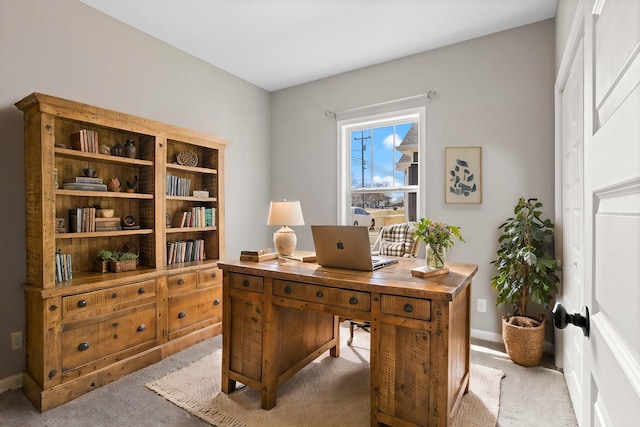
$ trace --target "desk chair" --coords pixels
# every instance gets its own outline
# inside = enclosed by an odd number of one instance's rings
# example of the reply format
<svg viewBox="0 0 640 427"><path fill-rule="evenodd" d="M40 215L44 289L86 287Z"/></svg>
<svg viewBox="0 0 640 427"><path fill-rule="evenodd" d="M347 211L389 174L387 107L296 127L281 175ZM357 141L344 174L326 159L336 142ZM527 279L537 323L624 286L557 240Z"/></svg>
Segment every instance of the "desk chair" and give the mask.
<svg viewBox="0 0 640 427"><path fill-rule="evenodd" d="M415 228L415 221L395 224L387 225L380 228L378 236L372 248L372 255L390 256L399 257L410 257L415 258L417 254L419 246L419 241L413 235ZM347 342L347 346L352 344L355 328L359 328L369 332L370 325L370 321L361 321L353 319L349 319L350 325L350 336Z"/></svg>

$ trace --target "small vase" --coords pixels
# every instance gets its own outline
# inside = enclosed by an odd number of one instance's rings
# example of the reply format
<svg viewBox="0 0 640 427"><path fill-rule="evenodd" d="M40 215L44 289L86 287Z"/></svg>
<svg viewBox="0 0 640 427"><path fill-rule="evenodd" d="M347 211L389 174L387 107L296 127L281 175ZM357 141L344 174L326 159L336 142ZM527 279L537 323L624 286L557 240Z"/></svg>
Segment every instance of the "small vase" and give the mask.
<svg viewBox="0 0 640 427"><path fill-rule="evenodd" d="M111 147L111 154L114 156L119 156L119 157L123 156L123 148L116 140L116 144L115 145Z"/></svg>
<svg viewBox="0 0 640 427"><path fill-rule="evenodd" d="M426 245L426 262L428 267L433 268L443 268L445 259L445 248L442 246L437 246L433 247L430 245Z"/></svg>
<svg viewBox="0 0 640 427"><path fill-rule="evenodd" d="M136 152L137 150L135 145L134 140L126 140L126 142L124 146L124 155L129 158L135 158L136 156Z"/></svg>

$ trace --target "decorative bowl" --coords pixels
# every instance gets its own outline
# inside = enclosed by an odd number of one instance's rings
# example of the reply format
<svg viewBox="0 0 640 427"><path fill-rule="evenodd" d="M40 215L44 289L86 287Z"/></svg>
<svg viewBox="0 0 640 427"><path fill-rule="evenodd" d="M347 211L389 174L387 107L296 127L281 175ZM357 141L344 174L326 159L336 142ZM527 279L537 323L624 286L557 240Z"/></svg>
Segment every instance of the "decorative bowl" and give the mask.
<svg viewBox="0 0 640 427"><path fill-rule="evenodd" d="M101 218L109 218L113 217L114 213L114 209L97 209L96 211L96 215Z"/></svg>

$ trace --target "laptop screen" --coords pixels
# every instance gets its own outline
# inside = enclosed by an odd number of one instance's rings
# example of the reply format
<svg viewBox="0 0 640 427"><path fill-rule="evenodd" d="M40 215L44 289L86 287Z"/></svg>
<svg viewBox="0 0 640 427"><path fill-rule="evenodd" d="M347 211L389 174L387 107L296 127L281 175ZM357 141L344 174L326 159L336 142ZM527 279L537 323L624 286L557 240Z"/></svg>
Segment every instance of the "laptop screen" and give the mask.
<svg viewBox="0 0 640 427"><path fill-rule="evenodd" d="M368 228L364 226L318 225L311 225L316 255L318 264L323 266L365 271L372 271L375 269L398 262L397 259L382 257L376 257L376 264L371 255L371 249Z"/></svg>

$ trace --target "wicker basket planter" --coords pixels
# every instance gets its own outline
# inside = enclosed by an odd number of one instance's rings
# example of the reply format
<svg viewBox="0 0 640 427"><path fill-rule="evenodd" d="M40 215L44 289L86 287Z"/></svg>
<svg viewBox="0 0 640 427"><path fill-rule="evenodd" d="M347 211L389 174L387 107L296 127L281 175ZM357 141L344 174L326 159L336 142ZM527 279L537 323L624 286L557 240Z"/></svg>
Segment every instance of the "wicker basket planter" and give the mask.
<svg viewBox="0 0 640 427"><path fill-rule="evenodd" d="M122 261L110 260L110 270L117 273L119 272L135 270L137 265L137 260L133 259L134 260L126 260Z"/></svg>
<svg viewBox="0 0 640 427"><path fill-rule="evenodd" d="M110 270L109 269L109 260L104 260L106 261L100 260L95 260L94 263L94 271L101 273L105 273Z"/></svg>
<svg viewBox="0 0 640 427"><path fill-rule="evenodd" d="M529 367L533 366L537 366L541 363L543 351L546 322L544 317L540 320L530 318L521 316L502 317L502 335L506 350L511 360L520 365Z"/></svg>

